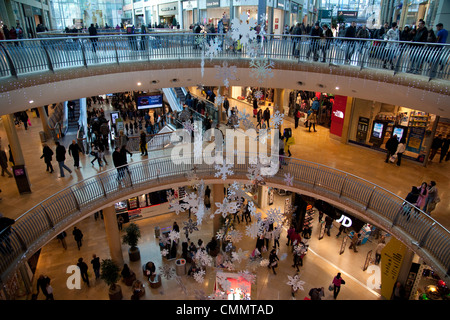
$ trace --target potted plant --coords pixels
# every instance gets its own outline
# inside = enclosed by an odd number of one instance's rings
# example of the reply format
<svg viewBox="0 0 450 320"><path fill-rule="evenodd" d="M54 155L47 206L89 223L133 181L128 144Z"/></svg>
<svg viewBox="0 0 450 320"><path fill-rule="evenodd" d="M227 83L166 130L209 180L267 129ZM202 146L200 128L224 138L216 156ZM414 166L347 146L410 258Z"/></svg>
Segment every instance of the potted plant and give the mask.
<svg viewBox="0 0 450 320"><path fill-rule="evenodd" d="M125 229L125 234L123 237L123 243L129 245L130 247L128 251L129 255L129 260L132 261L136 261L140 260L140 252L138 247L137 246L138 242L141 237L140 228L136 224L132 223Z"/></svg>
<svg viewBox="0 0 450 320"><path fill-rule="evenodd" d="M120 269L118 265L114 261L110 259L104 259L101 263L101 279L105 281L109 287L109 296L110 300L121 300L123 296L122 295L122 291L120 285L116 284L120 278Z"/></svg>

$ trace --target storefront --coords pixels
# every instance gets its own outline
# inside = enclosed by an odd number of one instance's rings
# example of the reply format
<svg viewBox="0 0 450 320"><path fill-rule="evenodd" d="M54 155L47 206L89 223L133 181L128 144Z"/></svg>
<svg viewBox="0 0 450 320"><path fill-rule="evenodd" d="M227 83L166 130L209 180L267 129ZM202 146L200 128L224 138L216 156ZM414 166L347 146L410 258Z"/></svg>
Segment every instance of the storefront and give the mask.
<svg viewBox="0 0 450 320"><path fill-rule="evenodd" d="M198 22L198 2L196 1L184 1L182 2L183 10L183 18L184 24L183 29L188 29L196 23Z"/></svg>
<svg viewBox="0 0 450 320"><path fill-rule="evenodd" d="M142 219L166 213L170 211L168 206L167 193L169 190L178 197L178 188L175 193L174 190L171 189L167 190L163 190L156 192L144 194L121 201L115 204L116 214L122 216L124 219L124 223L126 223L136 219Z"/></svg>
<svg viewBox="0 0 450 320"><path fill-rule="evenodd" d="M403 157L423 163L429 150L429 148L434 137L441 133L445 136L450 132L450 124L446 119L439 120L435 115L424 112L403 107L360 99L354 99L354 103L352 107L352 117L350 121L348 141L352 143L382 151L386 150L385 145L387 141L392 135L396 135L399 142L402 138L406 138L406 151Z"/></svg>
<svg viewBox="0 0 450 320"><path fill-rule="evenodd" d="M179 22L178 11L178 2L170 2L172 3L160 4L158 6L158 10L159 20L161 24L168 25L176 26Z"/></svg>
<svg viewBox="0 0 450 320"><path fill-rule="evenodd" d="M290 20L290 26L292 26L299 22L301 22L302 19L301 14L303 6L303 5L291 1Z"/></svg>
<svg viewBox="0 0 450 320"><path fill-rule="evenodd" d="M212 23L217 29L218 22L222 19L226 18L225 19L228 23L227 17L229 17L229 6L225 6L221 7L220 2L222 1L218 0L206 0L206 11L208 20L205 22L210 24Z"/></svg>

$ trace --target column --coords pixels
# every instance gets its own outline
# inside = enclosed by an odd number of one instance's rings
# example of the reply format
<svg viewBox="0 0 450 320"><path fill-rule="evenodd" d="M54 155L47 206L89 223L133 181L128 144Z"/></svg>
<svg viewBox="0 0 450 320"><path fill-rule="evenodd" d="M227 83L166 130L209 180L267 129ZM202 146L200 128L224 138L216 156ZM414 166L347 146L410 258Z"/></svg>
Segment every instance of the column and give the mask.
<svg viewBox="0 0 450 320"><path fill-rule="evenodd" d="M52 137L50 129L48 122L48 116L44 107L40 106L42 107L38 107L38 110L42 124L43 130L45 132L45 136L48 140L49 139Z"/></svg>
<svg viewBox="0 0 450 320"><path fill-rule="evenodd" d="M342 129L341 139L341 143L347 144L348 142L348 137L350 129L351 122L353 114L352 109L355 100L351 97L347 97L346 109L345 110L344 121Z"/></svg>
<svg viewBox="0 0 450 320"><path fill-rule="evenodd" d="M14 122L13 115L3 115L2 118L4 126L7 136L11 150L15 165L13 168L13 172L18 189L19 193L29 193L31 192L29 179L26 171L24 157L20 145L19 139L16 131ZM6 147L5 145L1 147Z"/></svg>
<svg viewBox="0 0 450 320"><path fill-rule="evenodd" d="M284 114L284 97L285 89L274 89L274 106L273 113L275 113L278 110L280 113ZM277 110L275 108L275 104L277 106Z"/></svg>
<svg viewBox="0 0 450 320"><path fill-rule="evenodd" d="M222 203L225 196L224 189L224 185L222 184L214 184L212 187L212 191L211 208L211 213L213 213L218 209L216 205L214 204L217 202ZM214 215L213 222L213 235L215 235L219 230L221 226L220 224L222 217L221 215Z"/></svg>
<svg viewBox="0 0 450 320"><path fill-rule="evenodd" d="M124 263L122 251L121 240L120 233L118 227L116 211L114 206L111 206L104 209L103 210L104 221L108 244L109 246L111 258L117 265L121 267Z"/></svg>

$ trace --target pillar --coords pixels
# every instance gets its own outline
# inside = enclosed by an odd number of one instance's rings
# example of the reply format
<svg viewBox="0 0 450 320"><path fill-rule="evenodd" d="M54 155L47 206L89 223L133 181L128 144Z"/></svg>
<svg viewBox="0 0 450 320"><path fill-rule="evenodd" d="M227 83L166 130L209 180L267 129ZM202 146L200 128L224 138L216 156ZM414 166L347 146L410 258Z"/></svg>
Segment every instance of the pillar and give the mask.
<svg viewBox="0 0 450 320"><path fill-rule="evenodd" d="M212 190L211 209L212 209L211 213L213 213L218 209L216 205L215 206L215 202L222 203L225 196L224 189L224 185L222 184L215 184L212 186ZM213 222L213 235L215 235L219 230L221 226L220 221L221 223L222 216L220 215L214 215Z"/></svg>
<svg viewBox="0 0 450 320"><path fill-rule="evenodd" d="M274 113L278 110L280 113L284 114L284 97L285 89L274 89L274 106L273 113ZM278 109L277 110L275 109L275 105L276 105Z"/></svg>
<svg viewBox="0 0 450 320"><path fill-rule="evenodd" d="M346 109L345 110L344 121L342 129L341 139L341 143L347 144L348 142L348 137L350 129L351 121L353 116L352 109L355 102L355 99L352 97L347 97Z"/></svg>
<svg viewBox="0 0 450 320"><path fill-rule="evenodd" d="M38 107L38 110L39 114L42 124L43 130L47 139L49 139L52 137L50 129L48 122L48 116L44 107L40 106L42 107Z"/></svg>
<svg viewBox="0 0 450 320"><path fill-rule="evenodd" d="M118 227L116 211L114 206L111 206L103 209L103 214L107 239L110 251L111 259L119 266L123 266L124 263L122 250L120 233Z"/></svg>
<svg viewBox="0 0 450 320"><path fill-rule="evenodd" d="M10 115L3 115L2 118L7 136L12 153L14 159L15 165L25 165L25 163L18 136L15 128L14 119L12 114L8 114ZM6 144L5 146L1 146L3 147L7 147Z"/></svg>

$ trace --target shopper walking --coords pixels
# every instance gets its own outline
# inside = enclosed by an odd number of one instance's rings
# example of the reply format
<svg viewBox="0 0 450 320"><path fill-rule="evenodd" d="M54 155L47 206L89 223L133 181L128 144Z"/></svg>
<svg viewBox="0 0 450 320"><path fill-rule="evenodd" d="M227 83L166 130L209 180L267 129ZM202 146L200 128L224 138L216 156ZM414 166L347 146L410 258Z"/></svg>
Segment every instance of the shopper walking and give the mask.
<svg viewBox="0 0 450 320"><path fill-rule="evenodd" d="M401 161L404 151L405 153L406 147L406 137L402 137L399 144L398 143L397 149L395 154L397 155L397 166L399 166L401 165Z"/></svg>
<svg viewBox="0 0 450 320"><path fill-rule="evenodd" d="M360 233L354 233L352 238L351 241L349 248L350 249L354 248L353 249L356 254L358 252L356 248L357 247L360 235Z"/></svg>
<svg viewBox="0 0 450 320"><path fill-rule="evenodd" d="M450 143L450 134L448 134L446 138L447 139L443 139L443 143L441 149L440 158L439 162L440 164L445 157L445 161L448 161L450 158L450 152L447 151L449 151Z"/></svg>
<svg viewBox="0 0 450 320"><path fill-rule="evenodd" d="M290 136L288 137L287 137L285 142L284 145L284 154L286 154L290 157L292 157L292 155L290 150L290 146L294 145L295 143L295 141L294 137Z"/></svg>
<svg viewBox="0 0 450 320"><path fill-rule="evenodd" d="M267 124L267 128L269 128L270 124L269 125L270 117L270 111L268 107L267 106L263 113L263 122L266 122Z"/></svg>
<svg viewBox="0 0 450 320"><path fill-rule="evenodd" d="M69 147L69 152L68 150L69 155L71 155L74 161L74 167L78 168L78 169L80 168L79 161L79 156L82 152L79 146L74 139L73 141L72 139L72 143Z"/></svg>
<svg viewBox="0 0 450 320"><path fill-rule="evenodd" d="M269 263L268 268L272 268L274 275L276 275L275 269L278 265L279 258L278 257L275 249L272 249L269 256Z"/></svg>
<svg viewBox="0 0 450 320"><path fill-rule="evenodd" d="M312 112L311 112L307 119L309 124L309 132L311 132L311 125L313 128L314 132L317 132L316 129L315 125L317 121L317 115L315 111L314 111Z"/></svg>
<svg viewBox="0 0 450 320"><path fill-rule="evenodd" d="M78 261L77 266L79 267L81 276L83 281L87 284L88 288L90 286L88 272L88 268L87 264L83 261L83 258L79 258Z"/></svg>
<svg viewBox="0 0 450 320"><path fill-rule="evenodd" d="M443 142L442 136L443 138L442 134L439 134L438 136L434 138L431 146L431 150L429 158L430 163L434 158L439 149L442 147L444 140Z"/></svg>
<svg viewBox="0 0 450 320"><path fill-rule="evenodd" d="M75 226L72 233L77 244L78 250L80 250L81 245L82 247L82 242L83 234L81 230L76 227Z"/></svg>
<svg viewBox="0 0 450 320"><path fill-rule="evenodd" d="M8 160L6 152L2 149L0 151L0 165L2 170L1 175L2 176L4 176L5 171L6 173L9 177L10 178L12 178L14 176L9 172L8 167Z"/></svg>
<svg viewBox="0 0 450 320"><path fill-rule="evenodd" d="M311 300L321 300L321 297L324 297L324 287L320 287L322 288L313 288L309 291L309 295L311 298Z"/></svg>
<svg viewBox="0 0 450 320"><path fill-rule="evenodd" d="M327 233L328 236L331 236L330 231L332 227L333 219L327 215L325 218L325 229Z"/></svg>
<svg viewBox="0 0 450 320"><path fill-rule="evenodd" d="M418 199L416 203L416 206L419 208L423 208L426 202L426 201L428 194L428 184L425 182L423 182L419 188L418 186L419 194Z"/></svg>
<svg viewBox="0 0 450 320"><path fill-rule="evenodd" d="M145 132L141 130L140 137L140 147L141 155L144 156L148 156L147 143L146 136Z"/></svg>
<svg viewBox="0 0 450 320"><path fill-rule="evenodd" d="M375 265L378 265L380 263L382 251L386 244L384 239L381 239L376 248L375 255Z"/></svg>
<svg viewBox="0 0 450 320"><path fill-rule="evenodd" d="M438 193L438 189L435 181L431 181L428 187L428 195L424 206L423 209L427 214L431 215L431 212L435 209L436 205L440 202L440 199Z"/></svg>
<svg viewBox="0 0 450 320"><path fill-rule="evenodd" d="M66 249L67 251L67 244L65 239L67 235L68 234L64 231L62 232L56 237L61 243L65 251Z"/></svg>
<svg viewBox="0 0 450 320"><path fill-rule="evenodd" d="M64 164L65 159L66 159L65 155L66 153L66 149L65 147L61 145L59 141L57 141L56 144L56 159L59 165L60 171L60 178L65 177L63 168L64 169L67 170L71 175L72 171Z"/></svg>
<svg viewBox="0 0 450 320"><path fill-rule="evenodd" d="M100 262L100 258L95 255L97 254L93 254L93 260L92 258L91 262L94 272L96 280L100 278L100 266L101 266Z"/></svg>
<svg viewBox="0 0 450 320"><path fill-rule="evenodd" d="M41 290L44 295L45 295L47 301L48 299L49 301L49 295L47 291L47 286L50 282L50 278L47 276L41 274L38 279L37 282L37 291L36 296L38 296Z"/></svg>
<svg viewBox="0 0 450 320"><path fill-rule="evenodd" d="M386 143L385 147L386 147L387 152L387 156L386 157L385 162L388 163L391 156L392 156L396 153L399 142L397 138L397 135L394 135L390 137Z"/></svg>
<svg viewBox="0 0 450 320"><path fill-rule="evenodd" d="M332 282L333 288L333 295L334 299L336 299L340 291L341 287L341 285L344 285L345 283L341 276L341 273L337 273L337 274L334 278Z"/></svg>
<svg viewBox="0 0 450 320"><path fill-rule="evenodd" d="M47 166L46 171L48 172L50 169L50 173L53 173L54 171L51 163L53 154L54 154L50 147L46 144L45 143L43 149L43 153L40 158L40 159L44 158L44 162L45 162Z"/></svg>

